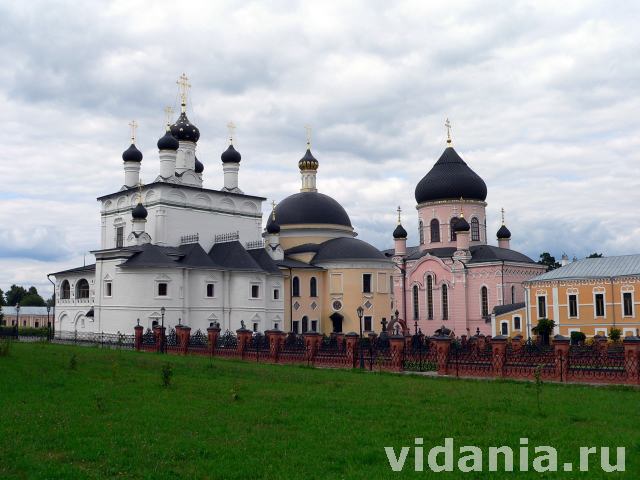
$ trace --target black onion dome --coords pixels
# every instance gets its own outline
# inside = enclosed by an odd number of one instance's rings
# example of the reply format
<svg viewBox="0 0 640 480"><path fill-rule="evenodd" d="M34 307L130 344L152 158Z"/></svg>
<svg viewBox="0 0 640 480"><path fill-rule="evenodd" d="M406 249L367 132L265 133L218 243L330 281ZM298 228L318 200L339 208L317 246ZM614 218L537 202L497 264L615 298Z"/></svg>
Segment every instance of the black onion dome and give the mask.
<svg viewBox="0 0 640 480"><path fill-rule="evenodd" d="M437 200L454 199L485 200L487 195L487 188L485 183L462 159L452 147L447 147L439 159L428 173L420 180L415 189L415 200L419 203Z"/></svg>
<svg viewBox="0 0 640 480"><path fill-rule="evenodd" d="M282 225L305 224L325 224L340 225L348 227L352 227L349 216L342 206L334 199L321 193L315 192L301 192L287 197L278 204L277 211L278 223L281 227ZM274 223L272 215L267 224L267 229L270 223Z"/></svg>
<svg viewBox="0 0 640 480"><path fill-rule="evenodd" d="M177 139L172 135L170 130L167 130L164 136L159 139L157 143L158 150L169 150L176 151L179 147L179 143Z"/></svg>
<svg viewBox="0 0 640 480"><path fill-rule="evenodd" d="M226 150L221 154L221 159L223 163L240 163L241 159L241 154L236 150L231 143Z"/></svg>
<svg viewBox="0 0 640 480"><path fill-rule="evenodd" d="M148 214L148 213L145 207L140 202L133 208L132 213L132 217L135 219L146 219Z"/></svg>
<svg viewBox="0 0 640 480"><path fill-rule="evenodd" d="M186 141L197 142L200 136L199 129L194 125L193 125L187 117L185 112L182 112L178 119L170 128L171 134L177 139L182 141Z"/></svg>
<svg viewBox="0 0 640 480"><path fill-rule="evenodd" d="M503 224L500 228L497 233L497 238L500 239L510 239L511 235L511 233L507 227Z"/></svg>
<svg viewBox="0 0 640 480"><path fill-rule="evenodd" d="M464 217L458 217L455 222L453 227L455 232L465 232L470 230L470 226L469 224Z"/></svg>
<svg viewBox="0 0 640 480"><path fill-rule="evenodd" d="M299 160L298 164L300 170L317 170L319 163L312 154L308 147L304 156Z"/></svg>
<svg viewBox="0 0 640 480"><path fill-rule="evenodd" d="M195 156L195 165L194 169L196 173L202 173L204 170L204 166Z"/></svg>
<svg viewBox="0 0 640 480"><path fill-rule="evenodd" d="M398 224L393 233L393 238L396 239L406 239L408 235L407 232L401 224Z"/></svg>
<svg viewBox="0 0 640 480"><path fill-rule="evenodd" d="M279 224L275 221L273 220L273 216L270 216L270 220L267 224L266 229L267 233L272 234L276 234L280 232L280 228Z"/></svg>
<svg viewBox="0 0 640 480"><path fill-rule="evenodd" d="M123 161L128 162L141 162L143 158L143 153L138 150L136 146L132 143L128 149L123 152L122 157Z"/></svg>
<svg viewBox="0 0 640 480"><path fill-rule="evenodd" d="M348 237L339 237L327 241L320 244L317 252L312 260L313 264L329 261L343 260L344 261L373 260L380 261L380 260L389 262L389 259L375 247L359 239Z"/></svg>

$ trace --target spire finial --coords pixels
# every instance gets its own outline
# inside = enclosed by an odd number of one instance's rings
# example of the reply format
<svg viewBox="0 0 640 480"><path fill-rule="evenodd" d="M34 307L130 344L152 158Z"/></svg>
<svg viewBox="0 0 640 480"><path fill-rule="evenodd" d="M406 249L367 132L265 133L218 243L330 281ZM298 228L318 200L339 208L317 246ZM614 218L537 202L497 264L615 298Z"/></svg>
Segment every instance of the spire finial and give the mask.
<svg viewBox="0 0 640 480"><path fill-rule="evenodd" d="M184 72L179 78L176 84L179 86L181 102L181 110L183 113L186 112L186 106L187 102L188 92L191 86L188 81L188 78Z"/></svg>
<svg viewBox="0 0 640 480"><path fill-rule="evenodd" d="M135 144L136 136L136 130L138 126L137 122L134 120L132 120L128 125L130 126L131 130L131 140L132 144Z"/></svg>
<svg viewBox="0 0 640 480"><path fill-rule="evenodd" d="M138 190L137 197L137 203L141 204L142 202L142 189L144 185L142 182L142 178L140 178L137 185Z"/></svg>
<svg viewBox="0 0 640 480"><path fill-rule="evenodd" d="M397 208L398 218L397 222L399 226L401 223L401 208L399 205Z"/></svg>
<svg viewBox="0 0 640 480"><path fill-rule="evenodd" d="M307 145L307 149L310 149L311 145L311 141L312 127L309 125L305 125L306 137Z"/></svg>
<svg viewBox="0 0 640 480"><path fill-rule="evenodd" d="M452 142L451 133L451 123L447 117L444 125L445 125L447 132L447 141L446 141L448 146L451 146Z"/></svg>
<svg viewBox="0 0 640 480"><path fill-rule="evenodd" d="M505 225L505 212L504 208L501 208L501 217L502 225Z"/></svg>
<svg viewBox="0 0 640 480"><path fill-rule="evenodd" d="M460 197L461 206L460 207L460 218L464 218L463 207L463 197Z"/></svg>
<svg viewBox="0 0 640 480"><path fill-rule="evenodd" d="M232 145L233 145L234 138L234 134L236 127L236 125L232 122L234 121L229 121L229 123L227 125L228 132L229 138L229 144Z"/></svg>
<svg viewBox="0 0 640 480"><path fill-rule="evenodd" d="M170 129L171 122L173 117L174 109L170 106L166 106L164 109L166 125L166 130L169 131Z"/></svg>
<svg viewBox="0 0 640 480"><path fill-rule="evenodd" d="M272 219L275 223L276 204L275 200L272 200Z"/></svg>

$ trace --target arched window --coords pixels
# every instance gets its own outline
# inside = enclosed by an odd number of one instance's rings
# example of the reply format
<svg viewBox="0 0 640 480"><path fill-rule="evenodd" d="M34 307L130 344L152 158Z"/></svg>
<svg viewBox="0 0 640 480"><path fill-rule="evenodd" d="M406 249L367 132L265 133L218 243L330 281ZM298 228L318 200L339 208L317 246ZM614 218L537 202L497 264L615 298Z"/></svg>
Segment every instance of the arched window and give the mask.
<svg viewBox="0 0 640 480"><path fill-rule="evenodd" d="M427 278L427 318L432 321L433 318L433 279L430 274Z"/></svg>
<svg viewBox="0 0 640 480"><path fill-rule="evenodd" d="M79 299L88 299L89 297L89 284L87 280L86 279L82 279L77 282L76 287L76 298Z"/></svg>
<svg viewBox="0 0 640 480"><path fill-rule="evenodd" d="M63 299L70 299L70 285L68 280L64 280L61 285L60 290L60 298Z"/></svg>
<svg viewBox="0 0 640 480"><path fill-rule="evenodd" d="M417 285L416 284L413 288L413 306L414 320L418 320L419 318L419 290Z"/></svg>
<svg viewBox="0 0 640 480"><path fill-rule="evenodd" d="M511 302L512 304L516 303L516 295L515 286L511 286Z"/></svg>
<svg viewBox="0 0 640 480"><path fill-rule="evenodd" d="M315 277L311 277L310 282L310 296L313 297L317 297L317 280Z"/></svg>
<svg viewBox="0 0 640 480"><path fill-rule="evenodd" d="M307 316L303 316L302 319L302 333L303 333L307 332L309 327L308 322L308 318Z"/></svg>
<svg viewBox="0 0 640 480"><path fill-rule="evenodd" d="M479 223L478 219L474 217L474 218L471 219L471 240L474 241L478 241L480 240L480 236Z"/></svg>
<svg viewBox="0 0 640 480"><path fill-rule="evenodd" d="M442 316L443 320L448 320L448 287L445 283L442 286Z"/></svg>
<svg viewBox="0 0 640 480"><path fill-rule="evenodd" d="M452 217L450 221L450 240L452 241L456 241L456 234L454 229L455 227L455 223L457 222L457 218L456 217Z"/></svg>
<svg viewBox="0 0 640 480"><path fill-rule="evenodd" d="M424 244L424 229L423 222L421 219L419 222L419 242L421 245Z"/></svg>
<svg viewBox="0 0 640 480"><path fill-rule="evenodd" d="M439 221L436 219L432 219L430 223L430 230L431 242L440 242L440 230Z"/></svg>
<svg viewBox="0 0 640 480"><path fill-rule="evenodd" d="M300 295L300 282L298 277L293 277L292 284L292 296L295 297L299 297Z"/></svg>
<svg viewBox="0 0 640 480"><path fill-rule="evenodd" d="M488 290L486 286L481 287L481 315L486 318L489 314L488 299Z"/></svg>

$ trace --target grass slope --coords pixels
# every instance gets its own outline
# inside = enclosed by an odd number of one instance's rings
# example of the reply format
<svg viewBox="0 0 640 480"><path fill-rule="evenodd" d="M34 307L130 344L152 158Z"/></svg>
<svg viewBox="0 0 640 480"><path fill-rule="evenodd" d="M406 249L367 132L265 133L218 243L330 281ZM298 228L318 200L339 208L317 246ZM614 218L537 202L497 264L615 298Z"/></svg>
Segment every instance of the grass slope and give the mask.
<svg viewBox="0 0 640 480"><path fill-rule="evenodd" d="M82 478L399 478L636 478L640 469L640 392L627 388L601 388L545 384L542 389L543 415L537 413L535 386L527 383L461 380L256 364L229 360L171 356L44 344L13 344L9 357L0 357L0 478L40 478L59 479ZM520 437L528 437L531 445L551 445L558 449L560 466L567 460L577 465L579 446L627 446L627 474L604 474L593 460L590 473L456 473L413 472L413 450L402 473L390 472L383 446L412 446L414 437L424 437L425 447L442 444L444 437L454 437L456 448L462 445L510 445L516 450ZM173 382L170 388L162 388L161 369L168 360L173 366ZM73 354L78 361L75 369L69 368Z"/></svg>

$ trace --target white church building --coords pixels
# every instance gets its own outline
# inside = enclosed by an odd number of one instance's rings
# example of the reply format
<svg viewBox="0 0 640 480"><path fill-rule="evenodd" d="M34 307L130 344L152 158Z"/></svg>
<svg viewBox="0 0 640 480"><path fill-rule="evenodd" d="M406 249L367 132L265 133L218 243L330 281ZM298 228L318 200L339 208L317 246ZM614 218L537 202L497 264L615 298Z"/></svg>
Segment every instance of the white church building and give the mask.
<svg viewBox="0 0 640 480"><path fill-rule="evenodd" d="M249 328L260 331L283 327L284 309L283 275L263 245L262 234L262 197L245 194L239 187L238 178L241 156L234 148L231 134L228 149L221 155L225 183L220 190L202 188L204 165L196 157L196 146L201 132L186 116L187 79L184 75L180 78L182 111L176 123L167 122L166 134L157 142L159 153L159 174L152 183L141 185L139 175L143 154L135 147L135 122L132 122L132 144L123 154L124 184L118 191L97 198L101 205L101 246L94 252L96 264L54 273L56 290L55 331L131 333L138 320L145 328L162 322L168 327L181 323L195 330L206 328L217 321L223 330L241 328L241 321Z"/></svg>

